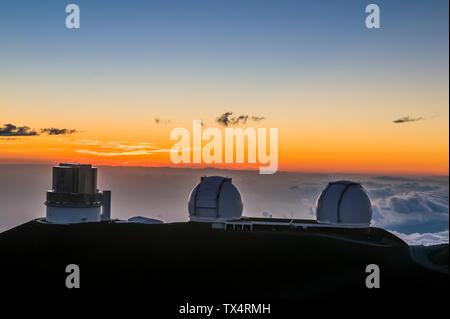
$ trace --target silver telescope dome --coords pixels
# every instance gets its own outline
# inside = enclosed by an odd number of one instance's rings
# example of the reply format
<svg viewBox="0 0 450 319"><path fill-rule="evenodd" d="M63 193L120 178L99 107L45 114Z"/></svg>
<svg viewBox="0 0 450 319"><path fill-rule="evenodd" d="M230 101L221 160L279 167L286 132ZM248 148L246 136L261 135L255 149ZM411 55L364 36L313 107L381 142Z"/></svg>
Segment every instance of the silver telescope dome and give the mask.
<svg viewBox="0 0 450 319"><path fill-rule="evenodd" d="M316 215L318 223L329 224L340 226L358 227L369 227L372 217L372 206L369 197L363 187L359 183L348 181L338 181L329 183L319 197L316 203Z"/></svg>
<svg viewBox="0 0 450 319"><path fill-rule="evenodd" d="M243 203L241 194L233 184L231 178L228 178L220 176L210 176L208 177L202 177L200 182L192 191L190 195L188 204L189 216L191 221L203 221L207 222L233 220L241 218L243 209Z"/></svg>

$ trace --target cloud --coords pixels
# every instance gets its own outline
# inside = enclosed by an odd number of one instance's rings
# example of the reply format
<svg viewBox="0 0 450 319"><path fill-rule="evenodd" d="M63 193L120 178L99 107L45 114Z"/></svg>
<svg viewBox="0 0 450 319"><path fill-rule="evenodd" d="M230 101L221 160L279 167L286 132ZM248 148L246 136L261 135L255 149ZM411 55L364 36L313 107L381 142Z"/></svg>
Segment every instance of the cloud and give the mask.
<svg viewBox="0 0 450 319"><path fill-rule="evenodd" d="M100 145L100 142L95 140L79 140L74 143L74 144L85 145Z"/></svg>
<svg viewBox="0 0 450 319"><path fill-rule="evenodd" d="M100 156L106 156L111 157L115 156L132 155L147 155L155 153L160 151L160 148L155 146L151 143L146 142L136 143L133 144L127 141L111 141L106 143L102 143L98 141L94 140L80 140L75 142L75 144L89 146L91 146L91 149L84 149L76 150L77 153L82 153L95 155Z"/></svg>
<svg viewBox="0 0 450 319"><path fill-rule="evenodd" d="M386 181L409 181L412 179L408 178L395 176L375 176L374 179L376 179Z"/></svg>
<svg viewBox="0 0 450 319"><path fill-rule="evenodd" d="M234 112L226 112L217 118L216 117L216 122L224 126L234 125L238 125L242 124L245 125L248 121L249 119L255 122L257 122L261 121L265 119L265 117L258 116L240 115L236 117L232 117L233 113Z"/></svg>
<svg viewBox="0 0 450 319"><path fill-rule="evenodd" d="M242 124L246 124L249 117L248 115L241 115L239 116L231 119L231 123L234 125L239 125L242 121Z"/></svg>
<svg viewBox="0 0 450 319"><path fill-rule="evenodd" d="M108 157L123 156L127 156L146 155L150 155L158 153L174 153L186 151L196 150L195 148L175 149L161 149L153 147L146 149L139 149L135 147L130 146L127 150L120 150L109 152L104 151L88 150L77 150L74 152L102 156Z"/></svg>
<svg viewBox="0 0 450 319"><path fill-rule="evenodd" d="M433 178L426 177L422 178L410 178L382 176L375 176L370 179L378 181L374 183L369 180L363 183L367 189L372 202L373 210L373 225L377 227L387 227L394 230L409 233L428 231L442 231L444 226L448 225L449 211L449 195L448 190L447 177Z"/></svg>
<svg viewBox="0 0 450 319"><path fill-rule="evenodd" d="M414 118L410 116L406 116L397 119L392 122L398 124L400 123L413 122L424 120L424 119L425 118L421 117Z"/></svg>
<svg viewBox="0 0 450 319"><path fill-rule="evenodd" d="M417 182L410 182L406 183L402 183L397 185L398 189L402 191L410 191L423 192L427 192L437 190L439 189L439 186L425 185L423 185Z"/></svg>
<svg viewBox="0 0 450 319"><path fill-rule="evenodd" d="M144 150L127 151L119 152L101 152L89 150L76 150L77 153L82 153L95 155L102 156L112 156L110 157L118 156L137 155L146 155L154 153L152 151Z"/></svg>
<svg viewBox="0 0 450 319"><path fill-rule="evenodd" d="M374 189L369 191L370 197L373 199L379 199L389 197L395 195L394 190L388 187L382 187L384 188L380 188Z"/></svg>
<svg viewBox="0 0 450 319"><path fill-rule="evenodd" d="M119 150L127 151L142 150L158 150L159 148L149 143L141 143L133 145L132 145L125 143L121 143L110 142L110 143L105 145L101 145L100 148L114 149Z"/></svg>
<svg viewBox="0 0 450 319"><path fill-rule="evenodd" d="M78 132L77 130L73 129L59 129L55 128L51 127L53 128L44 128L39 131L43 134L54 135L68 135L73 134Z"/></svg>
<svg viewBox="0 0 450 319"><path fill-rule="evenodd" d="M266 117L258 116L252 116L251 119L256 122L258 122L266 119L264 118Z"/></svg>
<svg viewBox="0 0 450 319"><path fill-rule="evenodd" d="M167 124L171 123L171 120L170 119L164 120L160 119L162 118L156 117L158 118L154 118L154 122L157 124Z"/></svg>
<svg viewBox="0 0 450 319"><path fill-rule="evenodd" d="M78 153L109 157L122 156L149 155L160 153L167 153L185 151L190 151L195 149L189 148L180 150L176 149L163 149L156 146L152 143L146 142L135 143L133 144L127 141L112 141L105 143L93 140L77 140L74 144L86 146L90 146L90 149L79 149L74 151Z"/></svg>
<svg viewBox="0 0 450 319"><path fill-rule="evenodd" d="M410 245L421 245L428 246L440 244L449 243L449 230L433 233L418 233L406 234L399 232L390 230L390 231Z"/></svg>
<svg viewBox="0 0 450 319"><path fill-rule="evenodd" d="M436 203L425 200L419 196L412 197L404 199L395 196L390 198L390 206L392 210L398 213L404 214L419 213L424 213L441 212L446 211L444 207Z"/></svg>
<svg viewBox="0 0 450 319"><path fill-rule="evenodd" d="M16 126L12 124L4 124L4 126L0 128L0 136L39 136L41 134L56 135L65 135L77 133L78 131L74 129L68 129L46 128L40 129L40 134L37 131L32 130L27 126Z"/></svg>
<svg viewBox="0 0 450 319"><path fill-rule="evenodd" d="M4 126L0 128L0 136L37 136L38 134L37 132L30 129L30 127L26 126L22 126L18 127L14 125L10 124L4 124Z"/></svg>
<svg viewBox="0 0 450 319"><path fill-rule="evenodd" d="M231 121L230 118L233 113L231 112L227 112L223 114L216 119L216 122L225 126L227 126L229 125Z"/></svg>

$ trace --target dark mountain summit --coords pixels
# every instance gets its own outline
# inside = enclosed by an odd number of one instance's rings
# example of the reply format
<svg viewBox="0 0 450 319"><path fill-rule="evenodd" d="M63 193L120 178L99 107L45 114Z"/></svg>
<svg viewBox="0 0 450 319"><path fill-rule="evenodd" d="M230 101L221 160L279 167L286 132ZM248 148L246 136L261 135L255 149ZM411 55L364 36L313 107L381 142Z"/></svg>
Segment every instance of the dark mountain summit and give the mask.
<svg viewBox="0 0 450 319"><path fill-rule="evenodd" d="M422 247L421 255L414 257L409 246L391 233L378 228L357 229L275 226L255 227L251 230L213 229L209 223L179 223L157 224L124 223L116 221L67 225L54 225L35 220L0 234L1 272L8 275L2 284L2 289L15 290L38 290L44 287L53 291L66 291L65 280L67 276L65 269L68 264L77 264L80 268L82 290L118 292L125 290L137 292L143 289L146 297L181 296L219 298L331 298L393 296L406 293L409 297L438 296L448 293L448 245ZM381 277L381 289L368 289L364 283L368 274L364 271L369 264L379 265Z"/></svg>

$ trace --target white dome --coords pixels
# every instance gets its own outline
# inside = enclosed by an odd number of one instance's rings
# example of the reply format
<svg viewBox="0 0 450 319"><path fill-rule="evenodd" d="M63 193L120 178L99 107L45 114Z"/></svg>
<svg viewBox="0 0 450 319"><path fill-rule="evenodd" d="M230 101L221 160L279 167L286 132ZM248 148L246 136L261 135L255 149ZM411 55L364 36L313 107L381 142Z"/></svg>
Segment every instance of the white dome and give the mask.
<svg viewBox="0 0 450 319"><path fill-rule="evenodd" d="M347 226L359 226L368 227L370 224L372 216L372 208L370 200L364 188L358 183L347 181L338 181L329 183L316 202L316 211L317 221L320 223Z"/></svg>
<svg viewBox="0 0 450 319"><path fill-rule="evenodd" d="M212 176L208 177L202 177L200 183L191 192L188 205L189 215L191 221L220 221L237 219L241 219L243 208L243 203L241 195L237 188L231 183L231 178L227 178L219 176Z"/></svg>

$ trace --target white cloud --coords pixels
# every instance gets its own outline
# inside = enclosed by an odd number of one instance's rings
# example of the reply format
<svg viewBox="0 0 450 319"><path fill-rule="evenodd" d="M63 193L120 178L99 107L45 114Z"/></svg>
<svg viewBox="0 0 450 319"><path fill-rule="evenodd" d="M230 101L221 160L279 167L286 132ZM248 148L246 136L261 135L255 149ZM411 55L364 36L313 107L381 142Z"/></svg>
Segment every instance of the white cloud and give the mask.
<svg viewBox="0 0 450 319"><path fill-rule="evenodd" d="M390 231L394 234L402 239L410 245L420 245L429 246L439 244L449 243L449 230L439 232L435 233L420 233L406 234L395 231Z"/></svg>

